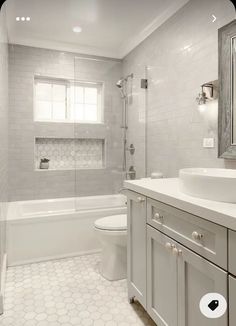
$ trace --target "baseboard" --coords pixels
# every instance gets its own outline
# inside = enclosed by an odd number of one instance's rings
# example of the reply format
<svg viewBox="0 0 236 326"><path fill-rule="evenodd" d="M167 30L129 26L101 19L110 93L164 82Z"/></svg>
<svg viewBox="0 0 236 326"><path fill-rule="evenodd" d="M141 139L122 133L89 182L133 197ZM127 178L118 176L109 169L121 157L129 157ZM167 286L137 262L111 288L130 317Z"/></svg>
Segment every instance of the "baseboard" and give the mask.
<svg viewBox="0 0 236 326"><path fill-rule="evenodd" d="M4 254L3 259L1 274L1 280L0 297L0 314L3 314L3 310L4 298L5 286L6 278L7 262L7 254Z"/></svg>
<svg viewBox="0 0 236 326"><path fill-rule="evenodd" d="M68 258L77 257L75 256L89 255L99 253L101 252L101 249L96 249L94 250L85 251L81 252L78 252L67 254L50 256L46 257L42 257L34 259L25 260L19 261L12 263L8 264L8 267L10 267L24 265L30 264L43 262L47 261L64 259Z"/></svg>

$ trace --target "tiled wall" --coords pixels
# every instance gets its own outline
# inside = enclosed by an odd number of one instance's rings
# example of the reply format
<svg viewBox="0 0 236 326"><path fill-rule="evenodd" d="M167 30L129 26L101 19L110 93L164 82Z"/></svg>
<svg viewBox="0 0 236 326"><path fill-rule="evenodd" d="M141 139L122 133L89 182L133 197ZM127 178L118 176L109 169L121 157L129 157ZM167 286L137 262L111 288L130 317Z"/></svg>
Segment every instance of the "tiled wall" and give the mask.
<svg viewBox="0 0 236 326"><path fill-rule="evenodd" d="M86 139L52 138L36 138L35 145L35 169L39 169L41 159L45 158L50 160L49 163L49 169L60 170L87 169L100 169L104 167L104 139Z"/></svg>
<svg viewBox="0 0 236 326"><path fill-rule="evenodd" d="M228 0L190 0L187 4L124 59L124 75L133 72L135 76L133 94L129 110L129 143L133 143L138 149L131 162L137 167L138 175L142 174L145 157L145 145L140 138L140 134L145 134L145 107L147 107L147 172L162 171L166 177L176 177L180 168L200 166L205 167L236 167L236 163L217 158L217 103L208 106L207 111L201 115L199 111L195 100L203 83L218 79L218 28L232 21L235 17L235 11L232 3ZM215 137L215 148L207 149L202 147L203 137ZM140 88L140 78L146 78L145 71L147 75L149 86L147 92ZM213 13L217 18L214 24L212 15Z"/></svg>
<svg viewBox="0 0 236 326"><path fill-rule="evenodd" d="M50 198L110 194L117 192L122 183L122 175L121 171L122 159L121 129L120 128L122 103L115 84L122 74L120 61L94 57L89 59L82 57L75 58L75 54L15 45L9 45L9 88L10 92L9 125L9 191L10 201ZM33 83L35 75L69 79L88 80L104 81L104 124L93 125L68 123L42 123L33 121ZM56 171L35 171L34 152L35 138L66 138L105 139L106 147L106 169L93 169L72 171L66 170Z"/></svg>
<svg viewBox="0 0 236 326"><path fill-rule="evenodd" d="M5 11L3 7L0 13L0 287L1 285L1 272L2 268L3 256L5 252L5 225L6 215L8 196L8 151L8 56L7 37L5 17Z"/></svg>

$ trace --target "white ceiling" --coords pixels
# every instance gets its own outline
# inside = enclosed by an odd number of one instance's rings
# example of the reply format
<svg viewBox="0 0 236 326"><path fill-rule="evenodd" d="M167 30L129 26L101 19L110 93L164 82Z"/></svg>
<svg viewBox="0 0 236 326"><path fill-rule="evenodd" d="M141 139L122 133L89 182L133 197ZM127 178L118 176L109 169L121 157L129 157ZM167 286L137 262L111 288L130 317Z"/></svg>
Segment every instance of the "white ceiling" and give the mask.
<svg viewBox="0 0 236 326"><path fill-rule="evenodd" d="M156 29L185 4L189 0L7 0L5 4L7 9L7 19L10 43L54 49L117 58L122 58ZM16 22L16 16L31 16L31 22ZM73 33L72 28L78 25L83 29L81 33Z"/></svg>

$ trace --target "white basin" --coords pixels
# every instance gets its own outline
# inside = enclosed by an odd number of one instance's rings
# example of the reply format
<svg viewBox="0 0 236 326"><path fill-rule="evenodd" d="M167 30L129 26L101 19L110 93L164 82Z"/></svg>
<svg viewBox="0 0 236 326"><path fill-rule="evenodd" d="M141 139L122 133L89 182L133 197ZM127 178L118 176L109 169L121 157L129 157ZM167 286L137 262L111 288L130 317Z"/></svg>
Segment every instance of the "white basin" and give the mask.
<svg viewBox="0 0 236 326"><path fill-rule="evenodd" d="M188 168L179 170L179 175L180 191L188 195L200 198L223 202L236 203L236 170L228 169L206 168Z"/></svg>

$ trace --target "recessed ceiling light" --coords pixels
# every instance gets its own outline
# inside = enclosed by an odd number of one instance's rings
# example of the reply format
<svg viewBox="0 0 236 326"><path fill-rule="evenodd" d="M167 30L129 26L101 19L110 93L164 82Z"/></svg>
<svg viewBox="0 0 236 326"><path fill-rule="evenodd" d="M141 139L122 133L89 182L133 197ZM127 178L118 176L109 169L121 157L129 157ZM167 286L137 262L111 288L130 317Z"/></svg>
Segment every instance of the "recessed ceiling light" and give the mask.
<svg viewBox="0 0 236 326"><path fill-rule="evenodd" d="M30 17L26 17L26 21L30 21L32 19Z"/></svg>
<svg viewBox="0 0 236 326"><path fill-rule="evenodd" d="M25 21L25 17L21 17L21 21Z"/></svg>
<svg viewBox="0 0 236 326"><path fill-rule="evenodd" d="M16 21L20 21L20 17L16 17Z"/></svg>
<svg viewBox="0 0 236 326"><path fill-rule="evenodd" d="M82 32L82 28L80 26L76 26L74 27L73 28L73 32L78 33Z"/></svg>

